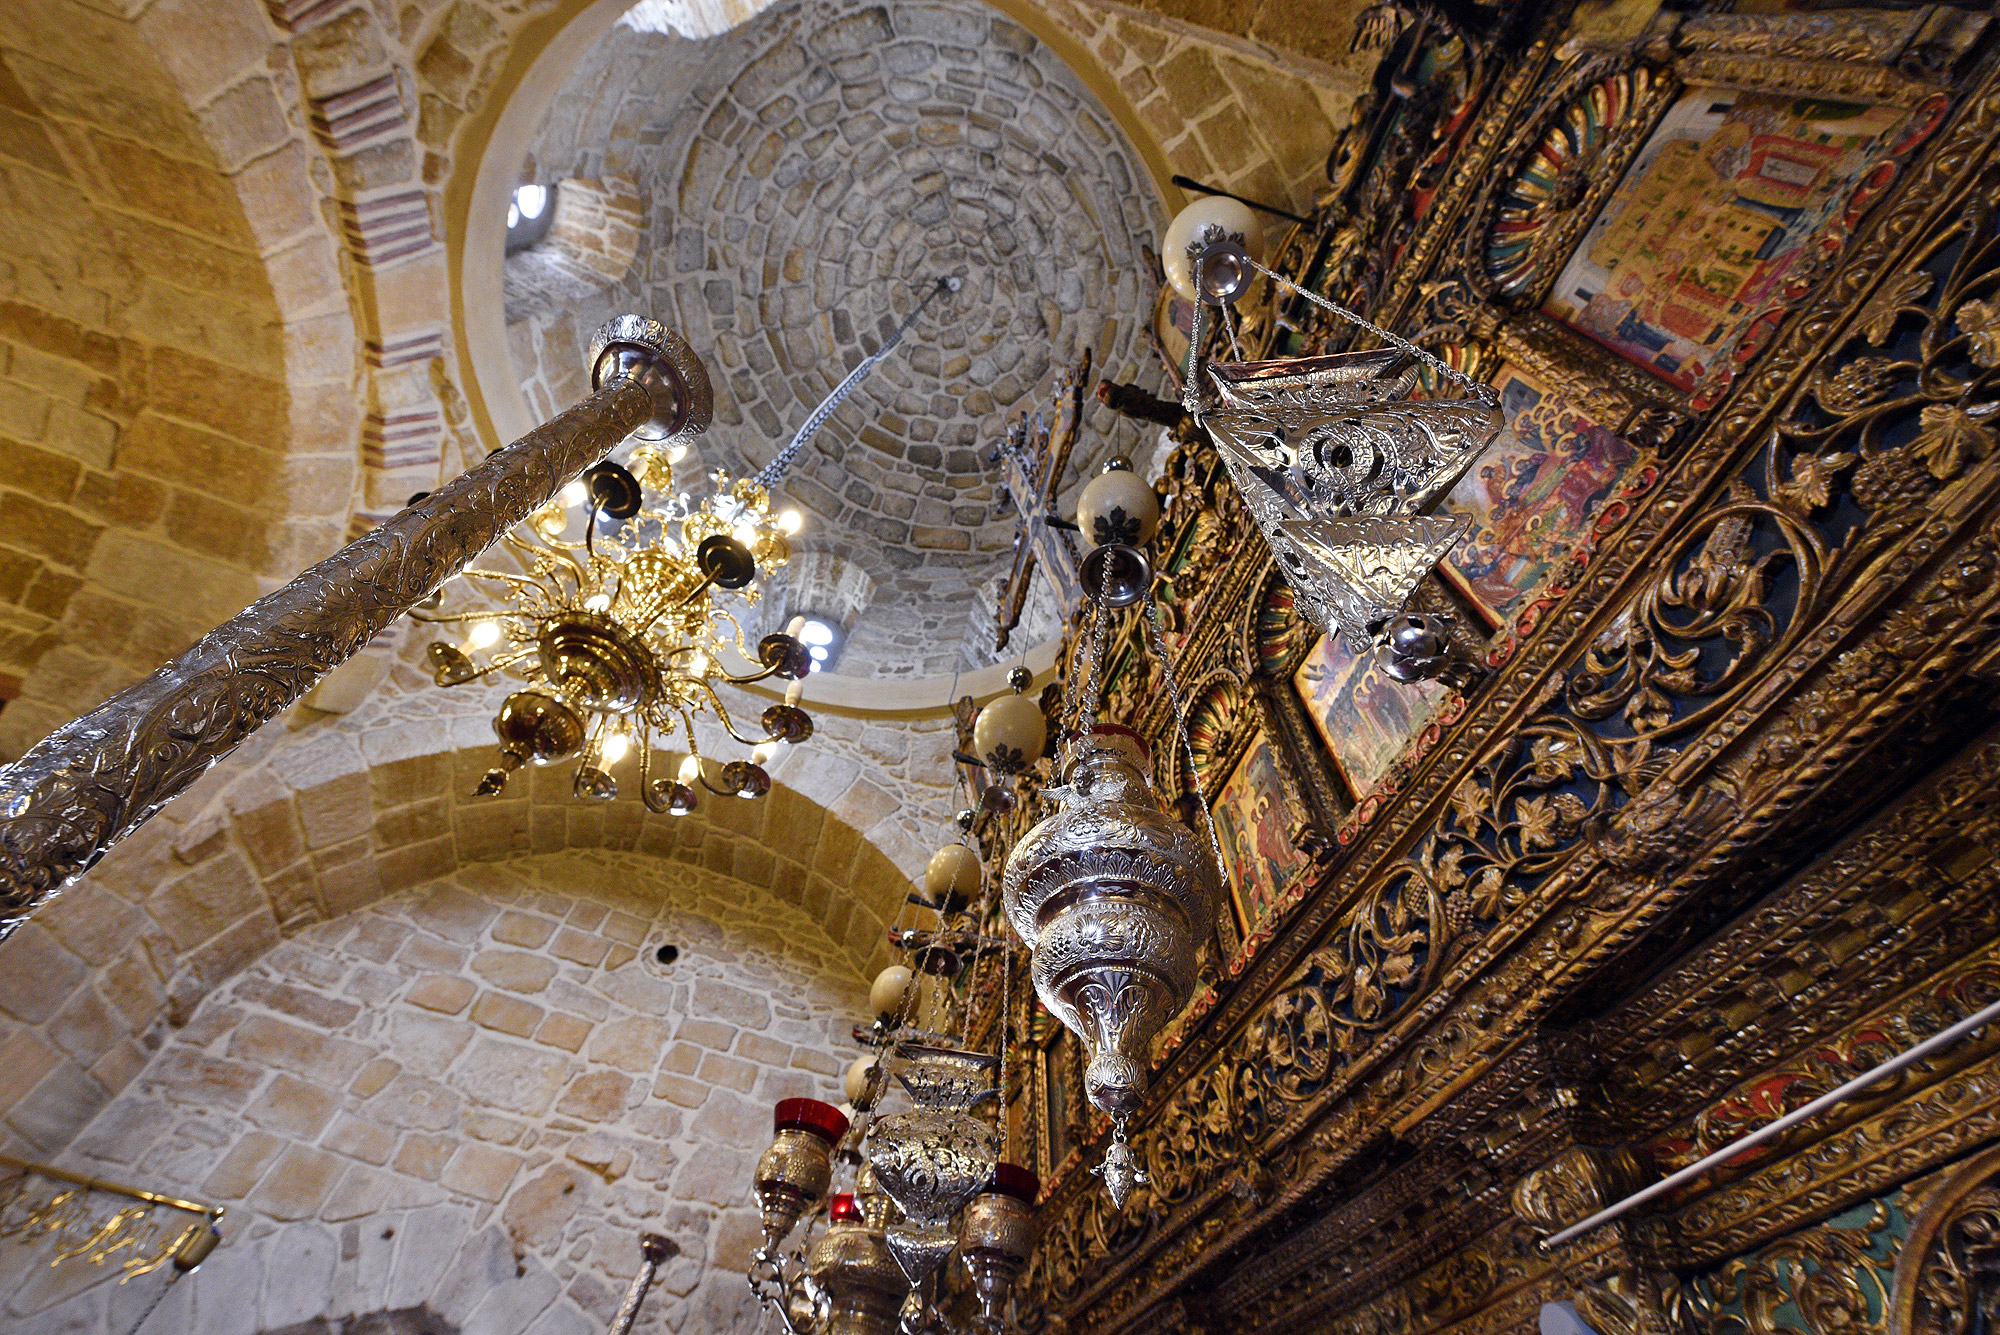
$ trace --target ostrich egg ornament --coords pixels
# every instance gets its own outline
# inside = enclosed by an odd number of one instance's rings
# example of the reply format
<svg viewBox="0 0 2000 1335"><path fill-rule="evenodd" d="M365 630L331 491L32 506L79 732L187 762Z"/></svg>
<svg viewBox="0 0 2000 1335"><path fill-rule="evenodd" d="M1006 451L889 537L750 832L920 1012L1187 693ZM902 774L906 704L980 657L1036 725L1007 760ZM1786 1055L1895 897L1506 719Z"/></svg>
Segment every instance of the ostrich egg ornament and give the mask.
<svg viewBox="0 0 2000 1335"><path fill-rule="evenodd" d="M1011 925L1033 953L1032 981L1043 1004L1081 1038L1090 1054L1084 1084L1090 1103L1122 1124L1138 1105L1147 1084L1150 1040L1187 1002L1195 985L1197 946L1214 921L1220 890L1215 863L1196 836L1164 810L1153 792L1145 743L1129 729L1099 723L1073 745L1065 786L1052 792L1063 808L1034 827L1012 850L1003 878L1003 904Z"/></svg>

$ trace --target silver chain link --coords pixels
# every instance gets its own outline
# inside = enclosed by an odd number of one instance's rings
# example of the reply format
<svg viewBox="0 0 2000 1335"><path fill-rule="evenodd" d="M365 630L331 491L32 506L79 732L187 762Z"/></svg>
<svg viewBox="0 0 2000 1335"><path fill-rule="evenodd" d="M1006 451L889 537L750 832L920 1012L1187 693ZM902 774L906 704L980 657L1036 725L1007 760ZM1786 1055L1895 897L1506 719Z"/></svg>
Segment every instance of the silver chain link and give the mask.
<svg viewBox="0 0 2000 1335"><path fill-rule="evenodd" d="M878 350L864 358L816 407L783 450L753 479L768 491L777 486L806 444L830 416L861 382L900 342L911 327L935 298L949 290L956 290L960 280L948 276L939 280Z"/></svg>
<svg viewBox="0 0 2000 1335"><path fill-rule="evenodd" d="M1196 796L1221 884L1227 886L1229 880L1217 833L1192 749L1180 690L1165 643L1156 602L1150 584L1145 591L1145 623L1152 649L1161 662L1163 676L1176 724L1178 741L1187 760L1189 777Z"/></svg>
<svg viewBox="0 0 2000 1335"><path fill-rule="evenodd" d="M1473 380L1426 350L1395 333L1371 322L1364 317L1251 259L1250 264L1259 273L1275 282L1290 288L1312 303L1374 334L1393 346L1414 356L1440 375L1485 402L1497 403L1497 395L1491 387Z"/></svg>

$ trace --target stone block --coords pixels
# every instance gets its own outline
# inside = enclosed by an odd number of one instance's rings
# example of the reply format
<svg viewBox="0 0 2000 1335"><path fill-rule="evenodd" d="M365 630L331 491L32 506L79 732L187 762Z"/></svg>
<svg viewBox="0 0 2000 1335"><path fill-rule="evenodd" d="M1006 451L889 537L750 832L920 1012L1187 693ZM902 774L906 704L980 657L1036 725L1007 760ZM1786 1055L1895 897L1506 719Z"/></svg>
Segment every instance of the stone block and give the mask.
<svg viewBox="0 0 2000 1335"><path fill-rule="evenodd" d="M562 1012L551 1012L544 1020L534 1035L536 1041L574 1053L580 1050L593 1028L588 1020Z"/></svg>
<svg viewBox="0 0 2000 1335"><path fill-rule="evenodd" d="M601 1061L629 1072L644 1073L654 1070L672 1037L672 1028L669 1022L648 1016L628 1016L606 1022L598 1027L591 1038L587 1054L595 1061Z"/></svg>
<svg viewBox="0 0 2000 1335"><path fill-rule="evenodd" d="M771 1020L769 1003L762 997L742 988L705 977L697 980L692 1008L695 1013L716 1018L743 1027L761 1029L769 1025Z"/></svg>
<svg viewBox="0 0 2000 1335"><path fill-rule="evenodd" d="M441 974L425 974L411 986L406 998L411 1004L446 1014L458 1014L469 1004L477 990L476 985L469 980L457 976Z"/></svg>
<svg viewBox="0 0 2000 1335"><path fill-rule="evenodd" d="M47 1036L81 1065L89 1068L131 1032L130 1027L88 986L76 989L64 1007L46 1026Z"/></svg>
<svg viewBox="0 0 2000 1335"><path fill-rule="evenodd" d="M386 1175L356 1166L350 1166L322 1207L319 1217L330 1222L369 1218L379 1214L391 1196L393 1180Z"/></svg>
<svg viewBox="0 0 2000 1335"><path fill-rule="evenodd" d="M367 917L358 924L353 933L341 944L344 951L384 964L392 959L411 934L412 928L385 918Z"/></svg>
<svg viewBox="0 0 2000 1335"><path fill-rule="evenodd" d="M249 1206L261 1214L280 1220L308 1219L316 1214L347 1166L343 1160L327 1152L298 1145L287 1146L248 1197Z"/></svg>
<svg viewBox="0 0 2000 1335"><path fill-rule="evenodd" d="M314 850L325 849L367 834L375 821L366 773L354 772L339 775L299 793L296 802L307 846Z"/></svg>
<svg viewBox="0 0 2000 1335"><path fill-rule="evenodd" d="M408 912L411 919L418 926L452 941L468 943L476 940L499 914L498 908L486 901L450 886L441 886L430 891L409 906Z"/></svg>
<svg viewBox="0 0 2000 1335"><path fill-rule="evenodd" d="M28 921L0 946L0 1009L26 1023L41 1023L55 1014L82 981L86 972L85 964L38 924Z"/></svg>
<svg viewBox="0 0 2000 1335"><path fill-rule="evenodd" d="M662 1073L656 1080L653 1091L654 1097L664 1099L684 1108L700 1108L706 1103L711 1087L694 1078L670 1073Z"/></svg>
<svg viewBox="0 0 2000 1335"><path fill-rule="evenodd" d="M320 1143L324 1148L379 1166L386 1163L396 1147L396 1133L385 1126L342 1112Z"/></svg>
<svg viewBox="0 0 2000 1335"><path fill-rule="evenodd" d="M9 1107L23 1099L61 1060L62 1053L36 1029L15 1025L0 1043L0 1107Z"/></svg>
<svg viewBox="0 0 2000 1335"><path fill-rule="evenodd" d="M313 1140L335 1111L334 1096L328 1091L292 1076L280 1074L249 1109L247 1115L253 1122L269 1131L302 1141Z"/></svg>
<svg viewBox="0 0 2000 1335"><path fill-rule="evenodd" d="M448 1129L456 1123L462 1101L456 1092L437 1082L406 1071L392 1079L382 1091L369 1100L367 1107L370 1116L388 1125L410 1130L439 1131Z"/></svg>
<svg viewBox="0 0 2000 1335"><path fill-rule="evenodd" d="M488 1107L538 1117L545 1113L578 1067L574 1061L543 1050L523 1047L483 1036L475 1042L467 1059L450 1076L453 1085L473 1100Z"/></svg>
<svg viewBox="0 0 2000 1335"><path fill-rule="evenodd" d="M563 1164L556 1164L525 1184L510 1197L502 1214L502 1223L520 1248L534 1252L560 1237L564 1228L580 1206L588 1201L590 1180L587 1175Z"/></svg>
<svg viewBox="0 0 2000 1335"><path fill-rule="evenodd" d="M751 1063L716 1053L709 1053L704 1058L697 1077L713 1086L725 1087L747 1094L756 1084L759 1069Z"/></svg>
<svg viewBox="0 0 2000 1335"><path fill-rule="evenodd" d="M471 962L472 969L494 987L520 993L530 994L542 992L556 973L556 964L543 956L522 951L502 950L488 950L475 955Z"/></svg>
<svg viewBox="0 0 2000 1335"><path fill-rule="evenodd" d="M277 1068L329 1086L344 1086L372 1054L364 1046L350 1041L328 1037L273 1017L251 1016L238 1026L230 1041L230 1055L246 1062Z"/></svg>
<svg viewBox="0 0 2000 1335"><path fill-rule="evenodd" d="M472 1007L471 1018L477 1025L512 1035L526 1037L533 1034L545 1014L541 1008L516 998L489 991L481 994Z"/></svg>
<svg viewBox="0 0 2000 1335"><path fill-rule="evenodd" d="M238 998L264 1006L322 1030L338 1030L352 1022L360 1012L360 1007L352 1002L331 998L304 988L247 976L237 984L235 991Z"/></svg>
<svg viewBox="0 0 2000 1335"><path fill-rule="evenodd" d="M407 1070L424 1075L438 1075L448 1068L470 1040L475 1031L470 1023L420 1011L404 1009L396 1011L391 1017L389 1048Z"/></svg>
<svg viewBox="0 0 2000 1335"><path fill-rule="evenodd" d="M399 961L425 969L442 972L456 972L464 966L470 951L426 934L414 934L398 954Z"/></svg>
<svg viewBox="0 0 2000 1335"><path fill-rule="evenodd" d="M447 1188L491 1202L497 1202L506 1194L506 1190L522 1163L520 1156L485 1145L468 1144L461 1147L441 1176L440 1181Z"/></svg>
<svg viewBox="0 0 2000 1335"><path fill-rule="evenodd" d="M395 1156L393 1166L396 1170L427 1181L438 1181L458 1142L452 1137L440 1135L414 1134L405 1137Z"/></svg>
<svg viewBox="0 0 2000 1335"><path fill-rule="evenodd" d="M401 1069L400 1063L388 1057L376 1057L367 1062L349 1085L347 1091L364 1100L380 1091Z"/></svg>
<svg viewBox="0 0 2000 1335"><path fill-rule="evenodd" d="M629 1104L632 1082L629 1077L610 1071L598 1071L586 1074L573 1081L556 1106L557 1113L594 1122L612 1122L619 1119Z"/></svg>
<svg viewBox="0 0 2000 1335"><path fill-rule="evenodd" d="M210 1198L223 1201L241 1199L249 1193L284 1147L284 1142L278 1138L260 1131L252 1131L244 1134L203 1181L202 1190Z"/></svg>
<svg viewBox="0 0 2000 1335"><path fill-rule="evenodd" d="M147 1084L156 1086L174 1101L211 1109L238 1109L243 1108L264 1074L254 1066L210 1056L194 1049L177 1045L166 1049L147 1072Z"/></svg>
<svg viewBox="0 0 2000 1335"><path fill-rule="evenodd" d="M565 927L555 935L549 947L550 952L564 959L592 968L601 963L611 943L601 937Z"/></svg>
<svg viewBox="0 0 2000 1335"><path fill-rule="evenodd" d="M736 1048L737 1053L747 1060L761 1065L782 1067L792 1064L793 1054L791 1045L771 1039L763 1035L746 1031L739 1036Z"/></svg>
<svg viewBox="0 0 2000 1335"><path fill-rule="evenodd" d="M546 944L557 925L548 919L512 910L504 911L490 932L496 941L529 949L537 949Z"/></svg>

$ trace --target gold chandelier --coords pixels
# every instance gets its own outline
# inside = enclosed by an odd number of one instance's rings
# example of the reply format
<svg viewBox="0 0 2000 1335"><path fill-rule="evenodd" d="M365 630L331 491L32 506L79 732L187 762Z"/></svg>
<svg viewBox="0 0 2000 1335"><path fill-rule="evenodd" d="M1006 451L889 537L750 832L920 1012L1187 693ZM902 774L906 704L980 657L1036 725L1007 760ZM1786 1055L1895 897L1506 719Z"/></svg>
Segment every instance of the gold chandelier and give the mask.
<svg viewBox="0 0 2000 1335"><path fill-rule="evenodd" d="M799 512L772 513L768 491L753 480L714 473L715 491L697 506L671 491L676 448L641 446L624 466L600 462L506 541L527 573L475 568L464 573L512 600L505 607L426 619L467 624L465 647L439 640L428 651L437 684L455 686L498 672L517 673L528 685L507 696L494 720L501 758L474 792L497 797L516 768L579 758L572 787L578 796L611 801L619 791L611 769L636 748L641 796L651 810L679 815L694 810L696 782L715 792L756 798L770 787L759 757L705 764L694 727L697 715L712 714L734 740L756 749L810 738L812 721L797 705L799 682L811 668L807 650L791 633L765 635L751 652L737 614L717 594L734 591L746 608L759 600L752 581L768 577L786 562ZM718 684L743 685L777 676L794 682L786 701L763 710L761 736L745 734L717 691ZM650 779L650 749L679 732L685 733L689 761L672 782ZM759 666L737 675L722 666L730 648Z"/></svg>
<svg viewBox="0 0 2000 1335"><path fill-rule="evenodd" d="M503 673L524 683L504 699L493 721L500 759L474 789L477 796L499 796L520 767L577 760L572 787L577 797L609 801L620 792L613 770L636 750L640 795L650 811L683 816L697 807L697 785L719 795L762 797L772 782L763 765L778 744L807 741L814 725L798 702L813 659L798 637L804 618L750 646L742 620L719 595L732 592L746 610L760 601L756 583L784 566L803 520L797 510L774 512L770 493L814 432L937 296L960 285L950 278L937 283L881 347L855 367L765 469L750 479L712 473L713 491L697 504L674 488L674 466L686 456L681 438L706 430L713 412L707 371L682 338L653 321L626 316L599 329L590 346L594 383L602 383L636 347L664 348L673 383L659 430L643 433L624 465L607 460L594 466L502 541L518 568L468 567L460 577L495 596L500 605L442 615L412 612L417 620L465 627L463 641L434 641L427 656L437 685L449 688ZM717 689L775 678L791 682L784 700L761 711L761 734L743 732ZM707 714L752 754L721 764L701 753L695 724ZM675 779L652 779L650 752L680 732L689 753ZM731 650L753 666L739 675L725 667Z"/></svg>

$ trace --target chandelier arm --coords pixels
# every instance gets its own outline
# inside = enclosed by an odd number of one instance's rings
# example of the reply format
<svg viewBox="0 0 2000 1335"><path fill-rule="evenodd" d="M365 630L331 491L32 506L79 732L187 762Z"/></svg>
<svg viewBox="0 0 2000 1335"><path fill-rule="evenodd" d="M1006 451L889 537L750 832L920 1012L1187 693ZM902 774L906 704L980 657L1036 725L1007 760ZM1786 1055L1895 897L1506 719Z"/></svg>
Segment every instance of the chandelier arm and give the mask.
<svg viewBox="0 0 2000 1335"><path fill-rule="evenodd" d="M538 651L534 645L507 656L496 659L487 666L478 670L467 676L444 685L450 686L463 685L502 670L534 655Z"/></svg>
<svg viewBox="0 0 2000 1335"><path fill-rule="evenodd" d="M777 738L769 736L759 739L744 736L736 730L732 718L723 704L713 685L706 679L695 679L698 686L706 692L720 720L729 736L737 742L753 748L775 742Z"/></svg>
<svg viewBox="0 0 2000 1335"><path fill-rule="evenodd" d="M938 279L931 289L877 351L865 357L821 402L809 415L792 439L767 466L755 475L754 481L769 491L777 486L799 454L825 421L881 361L894 349L932 301L947 291L958 291L963 281L955 276Z"/></svg>

